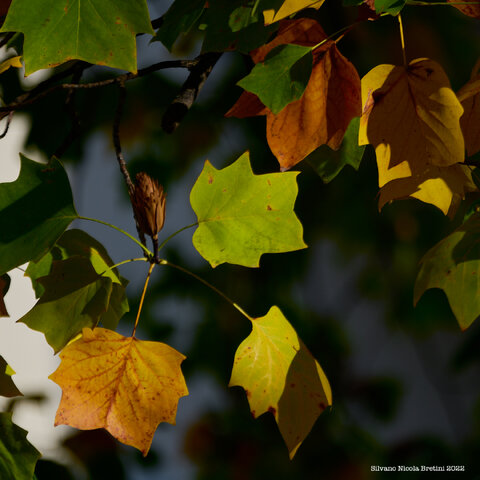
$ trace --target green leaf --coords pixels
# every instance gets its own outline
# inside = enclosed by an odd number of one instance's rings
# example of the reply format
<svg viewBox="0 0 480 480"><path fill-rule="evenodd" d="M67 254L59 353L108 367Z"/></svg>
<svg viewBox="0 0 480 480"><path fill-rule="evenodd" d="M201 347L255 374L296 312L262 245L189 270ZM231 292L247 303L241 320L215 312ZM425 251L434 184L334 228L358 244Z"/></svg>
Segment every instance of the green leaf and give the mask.
<svg viewBox="0 0 480 480"><path fill-rule="evenodd" d="M1 355L0 357L0 396L6 397L10 397L21 396L22 394L18 389L14 383L11 377L15 372L7 363Z"/></svg>
<svg viewBox="0 0 480 480"><path fill-rule="evenodd" d="M74 256L64 260L54 261L49 275L38 279L45 291L35 306L23 317L18 321L26 324L31 329L43 332L47 341L57 353L71 340L79 334L84 327L93 328L98 324L102 315L107 311L112 293L112 279L104 276L99 276L88 259L81 256Z"/></svg>
<svg viewBox="0 0 480 480"><path fill-rule="evenodd" d="M338 150L333 150L325 145L318 148L307 157L308 162L322 179L324 183L328 183L334 179L342 170L348 164L358 171L365 149L366 145L358 146L358 135L360 119L356 116L350 123L345 133L342 144Z"/></svg>
<svg viewBox="0 0 480 480"><path fill-rule="evenodd" d="M249 75L240 80L237 84L246 90L258 96L262 103L270 109L274 114L278 114L282 109L290 103L301 98L308 83L312 70L312 48L291 44L278 46L270 51L263 62L256 64Z"/></svg>
<svg viewBox="0 0 480 480"><path fill-rule="evenodd" d="M120 319L129 309L128 301L125 292L125 288L128 283L128 281L120 276L117 269L111 269L113 262L102 244L82 230L72 229L65 232L50 251L37 262L30 262L25 274L31 278L33 286L35 290L37 298L41 297L44 291L42 284L36 280L49 274L54 260L65 260L74 256L81 256L88 259L97 274L111 279L112 283L112 292L107 311L100 318L101 323L107 328L114 330L117 326Z"/></svg>
<svg viewBox="0 0 480 480"><path fill-rule="evenodd" d="M9 317L9 315L4 302L4 298L9 289L10 285L11 282L10 277L8 274L4 274L0 276L0 317Z"/></svg>
<svg viewBox="0 0 480 480"><path fill-rule="evenodd" d="M37 260L49 250L67 227L77 216L74 206L69 182L65 170L58 160L53 160L47 165L35 162L21 155L21 167L20 174L17 180L13 182L0 184L0 261L0 275L30 260Z"/></svg>
<svg viewBox="0 0 480 480"><path fill-rule="evenodd" d="M0 478L7 480L32 480L34 473L35 465L41 455L26 439L27 432L13 423L11 419L12 413L10 412L0 413Z"/></svg>
<svg viewBox="0 0 480 480"><path fill-rule="evenodd" d="M199 226L193 237L193 243L198 252L214 267L225 262L251 267L258 267L260 256L264 253L276 253L287 252L305 248L302 225L294 213L293 209L298 190L296 178L299 172L291 172L257 175L253 174L247 152L231 165L221 170L217 170L207 161L191 192L190 202L198 218Z"/></svg>
<svg viewBox="0 0 480 480"><path fill-rule="evenodd" d="M40 69L53 67L73 59L83 60L87 62L135 72L137 71L136 52L136 42L135 37L137 33L154 33L151 26L146 0L104 0L100 1L84 0L13 0L6 19L0 31L24 32L24 56L26 76Z"/></svg>
<svg viewBox="0 0 480 480"><path fill-rule="evenodd" d="M155 41L160 41L171 51L175 42L180 34L188 32L194 25L200 17L204 9L206 0L176 0L167 11L163 18L163 22L153 39Z"/></svg>
<svg viewBox="0 0 480 480"><path fill-rule="evenodd" d="M244 7L244 0L208 0L209 8L205 9L204 14L201 19L202 27L205 31L205 38L202 47L202 52L217 51L222 51L234 49L242 53L248 54L252 50L266 43L271 35L277 30L278 25L265 26L262 18L258 15L253 15L250 22L245 15L245 10L241 16L241 21L239 21L239 8Z"/></svg>
<svg viewBox="0 0 480 480"><path fill-rule="evenodd" d="M479 293L480 273L480 214L474 214L466 222L428 251L421 261L420 270L416 280L414 292L414 304L416 304L425 291L432 288L438 288L444 291L454 314L462 330L467 329L480 314L480 297Z"/></svg>
<svg viewBox="0 0 480 480"><path fill-rule="evenodd" d="M398 13L402 10L406 3L406 0L375 0L375 9L377 14L387 13L394 16L399 14Z"/></svg>
<svg viewBox="0 0 480 480"><path fill-rule="evenodd" d="M278 307L273 306L265 317L252 319L252 331L237 349L229 386L240 386L245 389L253 417L256 418L266 412L272 412L292 458L323 410L333 402L329 383L322 369Z"/></svg>

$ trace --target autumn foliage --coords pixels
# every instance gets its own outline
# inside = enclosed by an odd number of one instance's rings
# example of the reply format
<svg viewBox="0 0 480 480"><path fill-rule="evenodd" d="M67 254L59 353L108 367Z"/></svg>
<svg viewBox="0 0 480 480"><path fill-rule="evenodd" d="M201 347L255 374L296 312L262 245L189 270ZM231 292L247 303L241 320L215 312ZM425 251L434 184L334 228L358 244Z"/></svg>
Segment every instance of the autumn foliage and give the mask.
<svg viewBox="0 0 480 480"><path fill-rule="evenodd" d="M27 262L27 274L39 301L20 321L40 333L61 359L60 367L50 377L64 392L54 422L85 430L104 428L118 440L147 454L159 422L175 423L179 399L189 394L181 365L186 356L162 342L136 338L148 283L154 269L171 268L195 278L221 295L250 322L251 332L240 344L233 359L230 385L244 388L253 418L269 412L274 417L292 459L320 415L332 405L332 390L326 374L278 306L264 305L265 316L253 317L214 286L163 256L165 244L177 233L194 227L193 247L213 268L225 263L258 269L263 254L292 252L306 248L302 224L294 210L298 192L296 165L308 160L326 182L332 180L347 163L358 168L367 145L374 149L378 173L378 209L394 201L412 197L435 207L453 220L469 193L478 192L478 178L471 157L480 151L480 64L474 65L471 77L456 94L442 65L426 57L408 61L403 43L404 64L378 64L360 79L354 62L342 55L342 39L352 31L389 15L403 42L402 9L417 2L406 0L344 1L345 8L358 9L358 20L335 33L325 32L316 17L325 0L196 1L176 0L159 22L150 18L145 0L128 4L104 0L98 13L91 3L78 3L78 10L63 2L52 2L48 10L40 0L13 0L2 26L3 44L11 47L0 66L0 74L24 66L26 76L40 69L61 67L57 77L21 94L0 108L5 118L53 93L117 86L121 92L113 118L113 143L132 206L137 232L135 236L101 220L84 218L75 207L68 177L60 158L74 136L44 165L21 155L21 171L16 181L0 184L0 317L9 315L3 301L10 284L9 271ZM191 73L169 111L168 125L180 124L223 51L239 51L252 65L251 72L236 83L245 91L224 115L229 118L265 117L267 144L278 162L278 172L255 175L247 152L226 168L217 169L207 160L190 193L190 203L197 221L164 239L161 232L165 222L166 193L157 180L141 172L132 183L122 151L120 129L126 82L168 67L186 68ZM462 330L467 329L480 313L477 293L479 216L474 211L455 231L427 252L421 263L415 289L415 303L430 288L443 289ZM171 50L178 37L197 28L204 33L201 55L193 60L168 61L137 69L136 35L148 34ZM81 230L68 228L77 219L101 222L128 236L142 251L143 258L113 262L104 246ZM121 264L141 260L150 266L130 337L114 332L129 307L125 291L128 281L119 274ZM31 479L38 453L23 437L24 454L12 453L11 438L0 431L0 453L10 457L9 478ZM90 83L81 79L84 71L94 64L128 72ZM13 371L0 356L0 395L11 397L19 394L11 378ZM474 21L480 18L479 5L460 5L447 1ZM0 415L6 431L24 436L7 413ZM72 83L61 83L70 75Z"/></svg>

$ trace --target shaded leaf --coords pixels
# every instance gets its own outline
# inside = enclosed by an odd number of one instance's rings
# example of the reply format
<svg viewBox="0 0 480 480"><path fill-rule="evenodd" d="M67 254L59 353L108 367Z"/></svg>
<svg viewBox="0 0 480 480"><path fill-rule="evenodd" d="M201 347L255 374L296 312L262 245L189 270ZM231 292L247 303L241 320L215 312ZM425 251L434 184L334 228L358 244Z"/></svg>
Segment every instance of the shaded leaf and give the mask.
<svg viewBox="0 0 480 480"><path fill-rule="evenodd" d="M45 292L42 283L37 281L40 277L49 275L54 260L65 260L74 256L80 256L89 260L96 273L112 280L112 290L107 311L100 316L100 320L104 326L110 329L115 329L120 319L129 309L128 301L124 291L128 281L120 276L117 269L111 269L113 262L102 244L82 230L70 229L63 234L56 243L54 248L37 262L30 262L26 271L25 275L30 277L38 299Z"/></svg>
<svg viewBox="0 0 480 480"><path fill-rule="evenodd" d="M10 58L0 63L0 74L4 72L10 68L11 67L18 68L22 68L21 56L17 56Z"/></svg>
<svg viewBox="0 0 480 480"><path fill-rule="evenodd" d="M55 382L62 388L63 394L56 416L55 425L65 424L84 430L104 428L121 442L139 449L145 456L148 452L155 431L160 421L174 424L179 398L189 394L179 365L186 357L164 343L139 340L133 337L124 337L114 331L98 328L93 330L84 329L82 338L67 346L60 354L62 361L59 367L49 378Z"/></svg>
<svg viewBox="0 0 480 480"><path fill-rule="evenodd" d="M4 274L0 276L0 317L9 317L9 315L4 302L4 298L9 289L10 283L10 277L8 274Z"/></svg>
<svg viewBox="0 0 480 480"><path fill-rule="evenodd" d="M271 110L274 114L278 114L285 106L301 97L306 87L312 71L312 63L313 59L310 47L306 47L291 44L276 46L265 58L264 62L257 63L248 76L236 83L246 90L258 96L262 103Z"/></svg>
<svg viewBox="0 0 480 480"><path fill-rule="evenodd" d="M464 112L460 120L462 131L464 136L465 146L469 157L480 151L480 75L478 71L480 67L480 62L477 62L474 68L469 82L458 91L457 96L462 105Z"/></svg>
<svg viewBox="0 0 480 480"><path fill-rule="evenodd" d="M375 10L377 14L386 13L392 15L396 15L402 10L406 3L406 0L375 0L374 5L375 3Z"/></svg>
<svg viewBox="0 0 480 480"><path fill-rule="evenodd" d="M422 171L426 165L447 166L464 161L464 143L459 120L463 112L463 108L451 88L448 78L440 65L430 59L415 59L407 67L390 65L379 65L369 72L362 80L362 102L364 108L360 126L359 144L371 144L375 147L377 160L391 168L404 162L409 162L410 168L414 174Z"/></svg>
<svg viewBox="0 0 480 480"><path fill-rule="evenodd" d="M345 133L341 146L338 150L333 150L327 146L321 146L307 157L308 162L322 179L326 183L332 181L342 170L348 164L358 171L364 152L365 146L358 146L358 135L360 118L356 117L351 122Z"/></svg>
<svg viewBox="0 0 480 480"><path fill-rule="evenodd" d="M317 418L332 401L330 385L322 369L279 309L273 306L265 317L252 319L252 333L241 343L236 353L229 386L242 386L246 392L252 414L255 418L266 412L273 414L289 450L290 458L294 456L298 448L310 431Z"/></svg>
<svg viewBox="0 0 480 480"><path fill-rule="evenodd" d="M313 8L318 9L321 7L325 0L284 0L280 8L276 9L268 9L263 12L266 25L276 22L285 18L297 12L306 8Z"/></svg>
<svg viewBox="0 0 480 480"><path fill-rule="evenodd" d="M205 36L202 48L203 52L235 50L245 54L267 42L272 33L277 29L277 25L265 26L263 21L257 16L252 16L251 20L246 21L244 16L242 22L238 23L238 9L245 6L244 0L209 0L201 20L202 27L205 31Z"/></svg>
<svg viewBox="0 0 480 480"><path fill-rule="evenodd" d="M9 412L0 413L0 478L7 480L31 480L34 476L35 465L41 454L26 440L27 432L13 423L11 419L13 413Z"/></svg>
<svg viewBox="0 0 480 480"><path fill-rule="evenodd" d="M354 66L340 53L334 42L328 41L313 51L313 67L309 82L302 97L298 100L289 104L277 115L265 108L259 109L259 101L252 100L252 94L245 92L225 116L267 115L267 140L272 151L277 158L283 171L295 165L321 145L326 144L334 149L338 149L350 121L361 113L360 89L360 80ZM313 47L326 38L325 34L319 24L310 18L291 21L282 21L278 35L275 39L252 53L252 57L256 64L261 62L272 49L279 45L290 43Z"/></svg>
<svg viewBox="0 0 480 480"><path fill-rule="evenodd" d="M466 15L475 18L480 18L480 5L477 0L464 0L461 2L456 1L458 0L447 0L447 2L452 4L452 6L456 8ZM459 4L459 3L472 3L472 5Z"/></svg>
<svg viewBox="0 0 480 480"><path fill-rule="evenodd" d="M194 25L200 17L204 9L206 0L175 0L163 17L163 22L153 39L155 41L160 41L166 46L169 51L172 51L173 46L178 37L183 33L187 33Z"/></svg>
<svg viewBox="0 0 480 480"><path fill-rule="evenodd" d="M19 321L25 324L32 329L44 333L47 341L57 354L70 340L79 334L84 327L95 327L103 314L107 311L112 293L112 278L97 275L89 260L80 256L74 256L65 260L54 261L49 275L38 279L44 289L44 293L34 307L23 317Z"/></svg>
<svg viewBox="0 0 480 480"><path fill-rule="evenodd" d="M87 62L137 72L136 51L136 42L135 37L137 33L154 33L151 26L146 0L137 0L133 2L126 0L105 0L98 2L75 0L68 2L56 0L47 0L40 2L33 2L29 0L13 0L6 19L1 29L4 32L22 32L24 36L24 56L26 76L40 69L53 67L73 59L83 60Z"/></svg>
<svg viewBox="0 0 480 480"><path fill-rule="evenodd" d="M413 175L402 178L397 178L386 183L380 190L379 209L383 208L385 204L397 199L401 199L411 197L433 205L440 209L444 214L453 217L457 210L466 192L477 190L472 178L471 170L467 166L458 164L442 168L434 166L427 166L423 171ZM382 173L383 166L379 163L379 178L389 175L388 173ZM403 167L402 163L393 169L399 171L398 167Z"/></svg>
<svg viewBox="0 0 480 480"><path fill-rule="evenodd" d="M0 357L0 396L6 397L10 397L21 396L22 394L18 389L14 383L11 377L16 373L7 363L1 355Z"/></svg>
<svg viewBox="0 0 480 480"><path fill-rule="evenodd" d="M414 290L414 304L416 304L425 291L432 288L438 288L444 291L454 314L462 330L467 329L480 314L479 280L480 276L480 215L476 214L469 218L466 222L428 251L422 259Z"/></svg>
<svg viewBox="0 0 480 480"><path fill-rule="evenodd" d="M0 275L30 260L38 260L49 250L67 227L77 216L73 203L72 195L67 175L61 163L54 159L47 165L35 162L21 155L21 168L19 177L13 182L0 184L0 243Z"/></svg>
<svg viewBox="0 0 480 480"><path fill-rule="evenodd" d="M293 209L298 190L296 180L297 172L254 175L250 165L249 155L247 151L232 165L218 171L207 161L191 192L190 199L191 205L197 216L199 225L193 236L193 243L198 252L214 267L225 262L251 267L258 267L260 258L263 253L277 253L293 251L307 247L303 241L303 228Z"/></svg>

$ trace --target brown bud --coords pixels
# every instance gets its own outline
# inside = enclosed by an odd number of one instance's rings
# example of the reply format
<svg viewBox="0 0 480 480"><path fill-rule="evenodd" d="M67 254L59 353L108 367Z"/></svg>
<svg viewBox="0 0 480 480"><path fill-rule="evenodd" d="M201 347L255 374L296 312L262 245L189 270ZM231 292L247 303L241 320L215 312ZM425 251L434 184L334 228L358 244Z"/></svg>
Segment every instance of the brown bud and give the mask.
<svg viewBox="0 0 480 480"><path fill-rule="evenodd" d="M162 185L142 171L136 175L136 181L132 198L132 202L134 209L136 219L140 230L153 238L157 238L158 232L163 228L165 217L165 207L166 197L164 193Z"/></svg>

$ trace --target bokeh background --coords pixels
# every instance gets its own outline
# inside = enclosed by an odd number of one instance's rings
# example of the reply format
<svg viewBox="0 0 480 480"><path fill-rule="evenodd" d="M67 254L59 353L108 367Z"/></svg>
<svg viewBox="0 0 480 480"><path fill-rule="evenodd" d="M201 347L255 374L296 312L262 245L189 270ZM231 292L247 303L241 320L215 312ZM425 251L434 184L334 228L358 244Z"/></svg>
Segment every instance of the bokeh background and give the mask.
<svg viewBox="0 0 480 480"><path fill-rule="evenodd" d="M227 388L235 350L251 329L247 321L211 290L179 272L157 267L149 287L138 333L140 338L166 342L189 357L182 366L191 395L180 400L176 426L160 424L148 456L144 459L133 448L122 446L103 431L80 432L52 425L61 390L46 378L59 362L41 336L14 322L36 301L22 272L16 269L6 303L13 316L0 322L0 352L17 372L15 381L26 396L1 404L14 412L14 421L31 432L28 438L45 455L37 467L37 479L227 480L252 479L358 479L383 478L381 473L371 472L371 465L465 465L466 472L460 478L480 478L480 326L477 322L462 334L442 291L428 291L414 309L413 288L419 261L426 251L461 223L474 197L470 197L452 222L431 206L412 200L396 202L377 212L377 174L373 150L368 146L358 173L348 166L330 183L325 185L306 160L297 166L299 189L296 212L303 224L308 249L287 254L262 256L260 270L225 264L212 270L193 248L190 229L173 238L164 252L165 258L184 266L223 290L253 316L263 316L273 304L280 307L326 372L333 390L333 407L322 414L292 462L271 414L252 419L243 389ZM161 117L186 78L184 71L164 71L127 83L127 102L121 126L122 145L131 174L144 170L163 184L167 192L167 214L163 238L196 220L189 204L189 192L208 157L216 168L224 168L249 149L255 174L278 171L278 164L265 141L265 118L225 119L224 115L242 92L235 83L250 70L250 61L236 52L223 54L195 104L176 132L170 136L161 130ZM112 148L111 129L119 91L113 87L77 92L74 102L81 124L81 137L62 155L72 183L77 210L81 215L99 218L134 233L135 228L127 196ZM429 57L441 63L456 90L466 83L480 52L480 23L449 7L405 7L403 15L408 59ZM10 133L0 144L1 181L13 180L18 173L18 150L39 161L53 155L71 128L63 106L66 93L58 92L14 116ZM380 63L403 63L397 20L387 17L357 26L338 45L357 68L361 77ZM200 52L201 33L192 32L176 43L173 56L159 43L150 43L146 36L138 37L139 67L171 58L192 58ZM73 226L84 229L104 244L115 262L140 255L138 247L109 228L77 220ZM343 8L339 0L327 0L319 11L309 11L329 34L356 20L356 9ZM131 280L127 290L132 311L121 320L120 332L130 334L147 268L137 263L122 267L121 274ZM0 77L3 101L7 102L19 95L23 75L11 69ZM149 1L152 19L164 14L171 1ZM115 72L95 67L88 70L84 80L100 79ZM419 473L395 474L396 478L416 479ZM42 72L27 81L33 84L51 73Z"/></svg>

